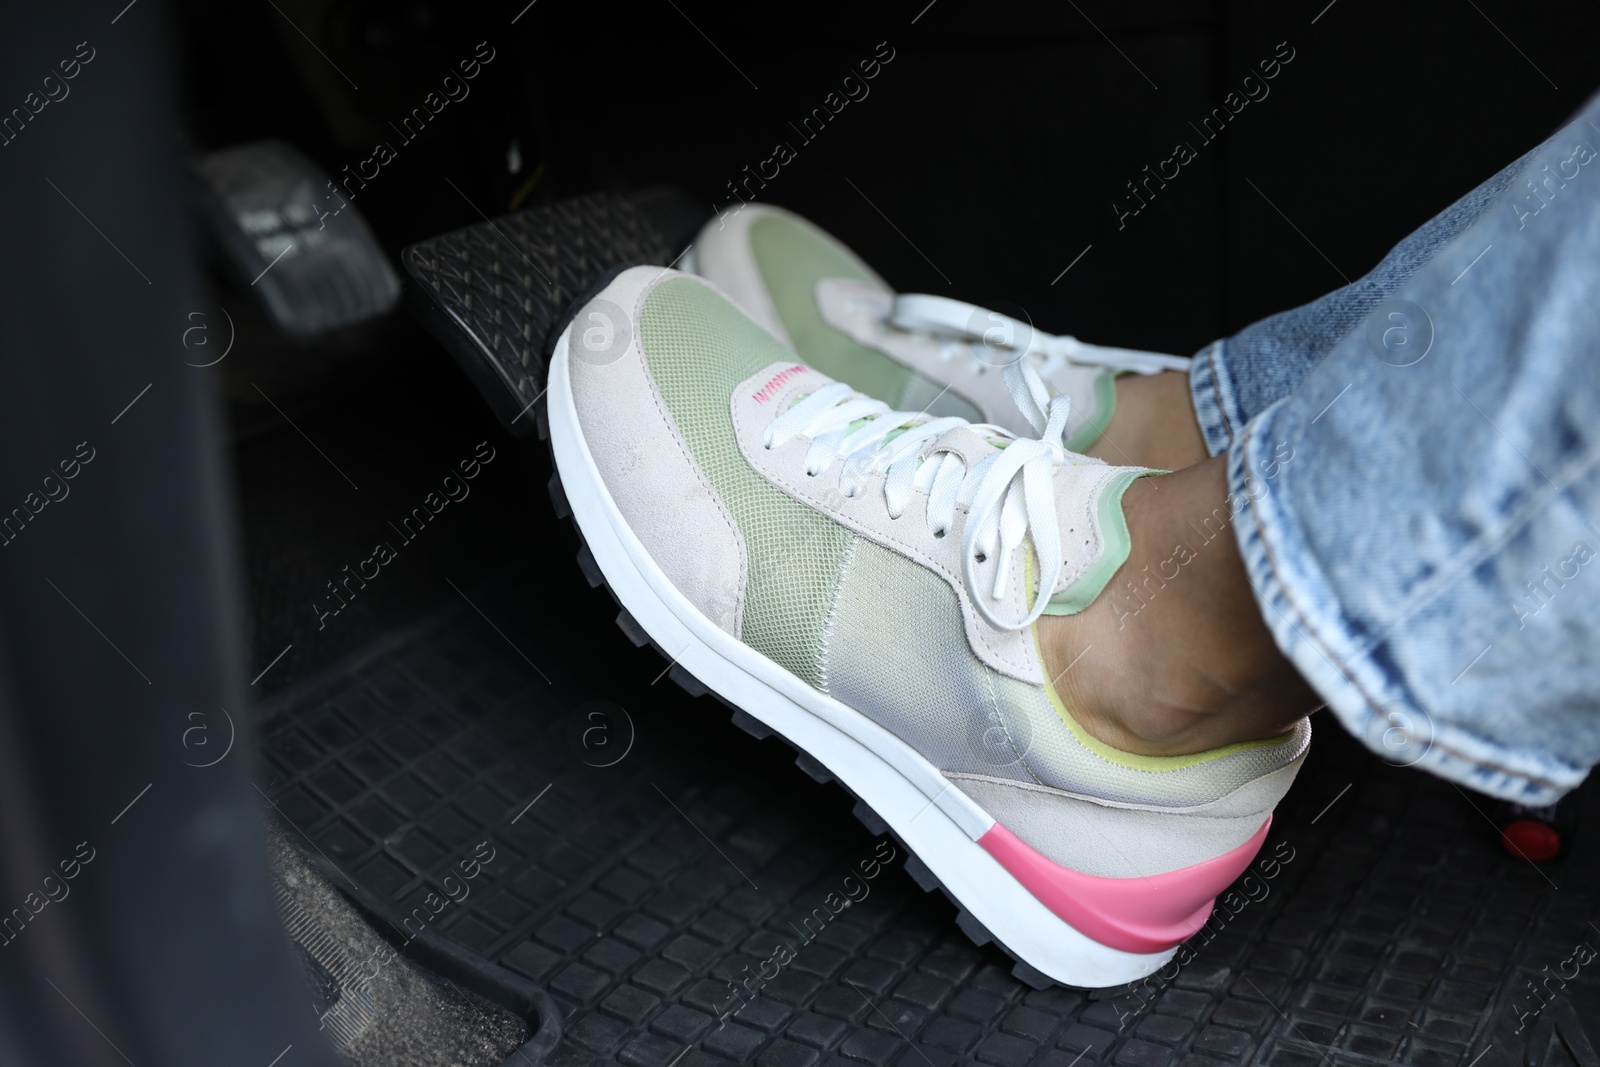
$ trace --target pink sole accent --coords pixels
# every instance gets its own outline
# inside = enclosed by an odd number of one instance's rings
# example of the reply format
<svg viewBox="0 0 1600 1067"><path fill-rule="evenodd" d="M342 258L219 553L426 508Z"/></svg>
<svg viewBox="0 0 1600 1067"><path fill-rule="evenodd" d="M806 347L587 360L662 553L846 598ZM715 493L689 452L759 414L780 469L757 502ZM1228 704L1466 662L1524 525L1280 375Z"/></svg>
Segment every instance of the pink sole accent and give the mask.
<svg viewBox="0 0 1600 1067"><path fill-rule="evenodd" d="M1058 917L1083 934L1112 948L1135 953L1155 953L1178 946L1202 927L1210 915L1217 895L1246 870L1264 842L1271 823L1271 815L1250 839L1230 851L1185 868L1143 877L1121 878L1099 877L1072 871L1045 858L997 822L977 841L1015 878Z"/></svg>

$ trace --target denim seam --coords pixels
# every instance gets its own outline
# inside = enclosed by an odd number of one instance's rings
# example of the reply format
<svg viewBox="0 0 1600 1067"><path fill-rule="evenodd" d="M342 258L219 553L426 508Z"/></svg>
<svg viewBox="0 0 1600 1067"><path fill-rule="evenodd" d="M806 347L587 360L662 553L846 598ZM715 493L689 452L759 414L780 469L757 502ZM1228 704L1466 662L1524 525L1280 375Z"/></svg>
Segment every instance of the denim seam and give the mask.
<svg viewBox="0 0 1600 1067"><path fill-rule="evenodd" d="M1226 411L1222 388L1217 375L1218 366L1214 353L1227 341L1219 340L1204 348L1192 358L1189 374L1189 394L1195 420L1200 431L1207 456L1224 454L1233 442L1232 427L1235 421Z"/></svg>
<svg viewBox="0 0 1600 1067"><path fill-rule="evenodd" d="M1311 644L1343 677L1367 705L1364 725L1383 715L1393 721L1386 704L1369 693L1368 689L1315 627L1300 606L1284 577L1254 501L1248 492L1254 477L1248 463L1243 463L1247 506L1262 549L1262 557L1270 571L1274 589L1298 618L1301 632ZM1565 788L1559 783L1470 755L1440 741L1438 727L1430 729L1429 745L1472 767L1493 771L1511 779L1548 789L1561 790ZM1255 424L1253 420L1238 443L1241 452L1248 450ZM1433 717L1418 707L1421 713L1431 722ZM1480 743L1493 747L1493 743L1479 739ZM1368 645L1361 651L1366 652L1375 646ZM1358 736L1365 736L1368 731L1362 730ZM1446 729L1459 730L1454 725Z"/></svg>
<svg viewBox="0 0 1600 1067"><path fill-rule="evenodd" d="M1210 368L1211 390L1211 400L1222 420L1224 431L1227 435L1230 446L1235 436L1222 395L1219 379L1220 375L1216 361L1216 354L1223 342L1219 341L1210 346L1208 354L1208 363Z"/></svg>

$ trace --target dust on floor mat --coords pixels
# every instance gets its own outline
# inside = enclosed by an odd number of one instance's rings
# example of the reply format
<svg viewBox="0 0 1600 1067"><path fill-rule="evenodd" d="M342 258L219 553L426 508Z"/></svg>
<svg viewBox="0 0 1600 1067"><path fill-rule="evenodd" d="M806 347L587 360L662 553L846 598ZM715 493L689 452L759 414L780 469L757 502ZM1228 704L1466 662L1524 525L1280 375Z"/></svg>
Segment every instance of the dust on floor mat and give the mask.
<svg viewBox="0 0 1600 1067"><path fill-rule="evenodd" d="M312 989L312 1001L324 1031L345 1062L353 1067L493 1067L503 1062L527 1038L527 1027L517 1017L427 973L400 954L312 864L306 855L275 826L267 831L268 849L280 915Z"/></svg>

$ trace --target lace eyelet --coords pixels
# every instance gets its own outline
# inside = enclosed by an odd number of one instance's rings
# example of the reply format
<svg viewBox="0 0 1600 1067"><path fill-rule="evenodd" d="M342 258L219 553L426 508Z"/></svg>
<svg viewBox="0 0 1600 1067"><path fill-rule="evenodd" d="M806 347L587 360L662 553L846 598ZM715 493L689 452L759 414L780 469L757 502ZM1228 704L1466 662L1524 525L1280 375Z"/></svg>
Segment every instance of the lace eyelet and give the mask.
<svg viewBox="0 0 1600 1067"><path fill-rule="evenodd" d="M939 538L943 538L946 534L947 530L942 529L937 530L933 531L933 535L936 539Z"/></svg>
<svg viewBox="0 0 1600 1067"><path fill-rule="evenodd" d="M980 564L986 562L987 556L981 552L975 553L975 561Z"/></svg>

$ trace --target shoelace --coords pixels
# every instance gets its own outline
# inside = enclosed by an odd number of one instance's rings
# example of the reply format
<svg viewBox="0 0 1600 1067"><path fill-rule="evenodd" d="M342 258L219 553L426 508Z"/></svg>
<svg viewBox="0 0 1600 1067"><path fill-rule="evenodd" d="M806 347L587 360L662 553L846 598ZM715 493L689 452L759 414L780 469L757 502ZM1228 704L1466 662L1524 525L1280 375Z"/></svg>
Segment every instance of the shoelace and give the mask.
<svg viewBox="0 0 1600 1067"><path fill-rule="evenodd" d="M1011 357L1007 362L1027 361L1035 363L1039 372L1047 377L1066 363L1097 366L1147 375L1170 369L1188 371L1191 358L1088 344L1068 335L1050 335L1011 317L967 303L933 295L904 293L894 298L886 321L895 328L943 340L942 354L948 358L964 349L970 353L978 370L994 365L993 350L1019 351L1022 357ZM981 330L973 328L980 323L985 325Z"/></svg>
<svg viewBox="0 0 1600 1067"><path fill-rule="evenodd" d="M769 450L799 436L812 438L804 459L806 475L816 477L842 457L838 488L848 498L859 494L873 475L884 473L884 497L891 519L901 518L918 490L929 493L925 521L935 537L944 537L952 525L958 505L968 506L962 541L962 579L975 609L990 626L1003 631L1023 630L1037 620L1047 605L1064 563L1052 480L1057 467L1069 462L1096 463L1068 452L1062 440L1071 407L1068 396L1051 397L1036 369L1018 360L1006 368L1007 384L1039 438L1018 438L1001 428L948 416L918 423L923 413L900 412L854 391L845 383L831 383L807 395L769 425L763 443ZM1039 568L1037 595L1027 615L1019 621L1001 620L988 602L1003 599L1013 551L1031 536ZM968 470L962 456L943 450L920 460L923 444L959 427L967 427L985 437L1002 439L1003 446ZM979 588L974 566L995 555L995 583L987 596Z"/></svg>

